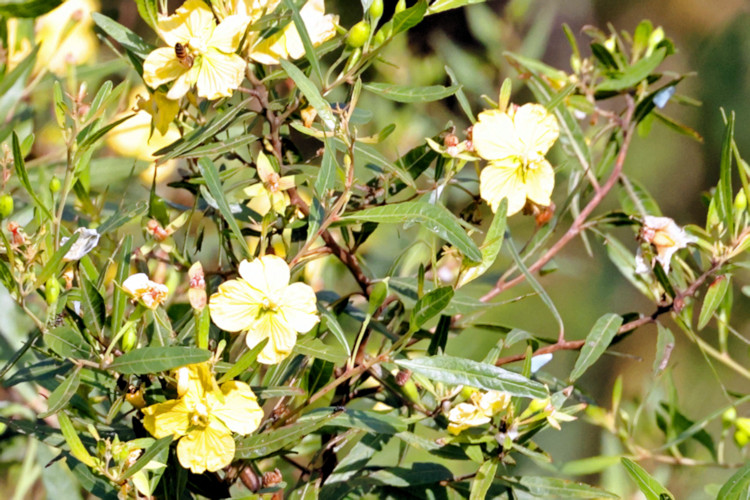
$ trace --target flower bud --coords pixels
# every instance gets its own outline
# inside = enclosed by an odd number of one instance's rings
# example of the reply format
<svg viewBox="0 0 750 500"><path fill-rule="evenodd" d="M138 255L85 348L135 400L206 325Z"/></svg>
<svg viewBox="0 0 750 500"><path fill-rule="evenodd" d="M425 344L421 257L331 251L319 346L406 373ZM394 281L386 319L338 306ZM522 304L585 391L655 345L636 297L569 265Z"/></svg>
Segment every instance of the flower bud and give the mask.
<svg viewBox="0 0 750 500"><path fill-rule="evenodd" d="M3 194L0 198L0 218L5 218L12 214L14 210L14 201L11 195L7 194Z"/></svg>
<svg viewBox="0 0 750 500"><path fill-rule="evenodd" d="M368 11L371 18L377 20L382 16L383 12L383 0L374 0L370 6Z"/></svg>
<svg viewBox="0 0 750 500"><path fill-rule="evenodd" d="M45 284L45 299L48 305L52 305L56 303L59 297L61 289L60 282L54 277L50 277Z"/></svg>
<svg viewBox="0 0 750 500"><path fill-rule="evenodd" d="M740 189L735 198L734 203L734 207L735 211L739 212L744 211L747 207L747 197L745 193L744 189Z"/></svg>
<svg viewBox="0 0 750 500"><path fill-rule="evenodd" d="M394 13L397 14L405 10L406 6L406 4L405 0L399 0L395 8Z"/></svg>
<svg viewBox="0 0 750 500"><path fill-rule="evenodd" d="M49 183L49 188L50 190L53 194L59 192L62 186L59 178L55 176L53 176Z"/></svg>
<svg viewBox="0 0 750 500"><path fill-rule="evenodd" d="M128 352L132 350L136 346L137 340L137 335L135 325L131 323L127 328L120 340L121 346L123 352Z"/></svg>
<svg viewBox="0 0 750 500"><path fill-rule="evenodd" d="M189 269L188 274L190 281L190 287L188 293L189 302L194 309L201 311L206 306L207 300L204 271L200 262L195 262Z"/></svg>
<svg viewBox="0 0 750 500"><path fill-rule="evenodd" d="M363 20L356 24L351 28L347 37L347 43L350 47L354 48L358 48L363 46L367 41L369 37L370 33L370 24Z"/></svg>
<svg viewBox="0 0 750 500"><path fill-rule="evenodd" d="M382 29L378 31L377 31L372 40L372 46L377 47L381 45L382 45L385 40L385 34L383 30Z"/></svg>

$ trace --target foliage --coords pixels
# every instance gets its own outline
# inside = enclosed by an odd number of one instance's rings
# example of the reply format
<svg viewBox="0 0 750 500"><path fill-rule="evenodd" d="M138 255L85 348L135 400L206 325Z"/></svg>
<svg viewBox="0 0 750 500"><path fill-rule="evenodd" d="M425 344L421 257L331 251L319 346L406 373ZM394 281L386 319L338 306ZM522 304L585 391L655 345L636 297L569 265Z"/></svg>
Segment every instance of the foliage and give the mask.
<svg viewBox="0 0 750 500"><path fill-rule="evenodd" d="M19 441L29 446L12 489L16 499L30 492L47 462L56 464L51 482L104 498L307 498L619 498L587 475L619 468L648 499L674 498L661 476L646 469L654 462L688 466L739 467L725 447L731 438L742 452L750 439L750 421L737 411L750 395L725 389L730 376L750 378L743 359L730 349L730 334L746 340L730 322L750 240L748 167L734 141L735 116L727 112L718 180L706 199L706 225L679 227L625 165L637 132L647 134L655 121L694 138L698 134L664 113L684 76L660 69L676 49L663 30L644 20L632 33L585 28L591 55L585 56L569 27L562 27L571 45L571 68L565 71L514 51L502 54L519 78L503 82L497 97L475 98L447 66L443 86L384 82L372 65L388 56L388 46L434 14L483 3L476 0L419 0L384 14L382 0L362 1L362 15L348 32L320 0L249 2L188 0L173 13L157 0L137 0L137 11L151 31L145 38L81 0L1 3L3 53L0 103L2 154L0 284L22 320L8 319L0 377L11 402L0 407L3 453ZM586 336L569 333L547 280L563 250L579 237L591 254L602 246L620 273L653 304L638 312L601 310ZM615 383L610 408L590 397L587 376L623 338L642 334L657 325L653 389L666 385L669 394L653 409L622 401L621 380ZM692 418L682 412L670 376L676 326L703 356L725 391L727 404ZM396 157L385 141L403 132L393 124L377 131L366 103L392 102L414 113L442 101L456 102L472 126L461 132L453 121ZM577 418L617 439L619 451L565 463L544 448L544 435L571 432ZM554 319L556 332L530 332L494 319L506 304L533 299ZM749 487L747 465L715 488L721 498L745 498ZM449 339L467 342L480 336L495 344L480 361L449 347ZM562 375L544 366L563 350L577 353ZM96 63L93 28L110 51ZM526 87L535 102L520 104L512 83ZM646 436L637 420L649 418L662 434ZM49 31L48 16L58 16L56 33ZM587 280L607 271L591 268Z"/></svg>

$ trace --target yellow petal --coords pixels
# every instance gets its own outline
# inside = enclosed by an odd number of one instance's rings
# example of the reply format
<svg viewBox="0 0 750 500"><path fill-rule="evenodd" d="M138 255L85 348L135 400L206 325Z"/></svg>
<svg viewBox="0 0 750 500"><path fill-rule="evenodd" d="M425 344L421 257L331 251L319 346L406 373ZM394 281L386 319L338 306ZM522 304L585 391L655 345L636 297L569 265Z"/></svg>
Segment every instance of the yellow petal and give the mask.
<svg viewBox="0 0 750 500"><path fill-rule="evenodd" d="M312 329L319 320L317 313L316 300L316 296L314 290L306 284L300 282L289 285L283 293L280 308L280 312L283 316L287 324L293 328L298 332L305 333Z"/></svg>
<svg viewBox="0 0 750 500"><path fill-rule="evenodd" d="M521 143L512 120L507 114L498 110L490 110L479 113L478 122L473 126L472 139L474 148L481 157L487 160L501 160L521 154L523 150L523 144Z"/></svg>
<svg viewBox="0 0 750 500"><path fill-rule="evenodd" d="M152 405L147 407L142 410L144 414L143 424L147 431L158 439L171 435L180 436L186 433L189 426L189 409L183 400L169 400L165 402Z"/></svg>
<svg viewBox="0 0 750 500"><path fill-rule="evenodd" d="M507 215L513 215L522 209L526 201L526 188L523 182L521 167L517 161L511 160L492 162L481 171L480 178L480 196L489 203L492 210L496 211L503 198L508 198L508 204Z"/></svg>
<svg viewBox="0 0 750 500"><path fill-rule="evenodd" d="M264 255L252 261L241 261L239 268L239 274L244 279L254 288L266 296L280 294L288 285L290 277L290 271L288 265L284 259L274 255Z"/></svg>
<svg viewBox="0 0 750 500"><path fill-rule="evenodd" d="M238 47L250 20L248 17L240 15L232 15L227 17L216 27L207 43L208 46L227 54L231 54L237 51Z"/></svg>
<svg viewBox="0 0 750 500"><path fill-rule="evenodd" d="M196 474L201 474L207 470L213 472L222 469L231 463L234 457L235 449L235 444L229 429L216 419L211 418L208 426L194 429L179 441L176 449L178 458L182 466L189 469Z"/></svg>
<svg viewBox="0 0 750 500"><path fill-rule="evenodd" d="M221 390L224 396L224 403L212 407L212 414L222 421L231 431L241 435L246 435L251 433L258 428L263 417L263 411L258 405L255 394L247 384L237 381L222 383Z"/></svg>
<svg viewBox="0 0 750 500"><path fill-rule="evenodd" d="M550 113L541 104L525 104L516 110L513 117L513 121L518 135L521 141L529 151L532 151L542 156L547 153L559 136L559 129L557 121L554 115Z"/></svg>
<svg viewBox="0 0 750 500"><path fill-rule="evenodd" d="M210 47L202 58L196 84L198 96L213 100L231 96L233 91L239 87L244 77L246 62L239 56L235 54L226 55Z"/></svg>
<svg viewBox="0 0 750 500"><path fill-rule="evenodd" d="M174 47L177 42L185 44L193 37L208 40L212 33L216 25L212 11L205 3L200 0L188 0L171 16L160 18L158 22L158 31L160 36L170 47Z"/></svg>
<svg viewBox="0 0 750 500"><path fill-rule="evenodd" d="M293 176L285 176L280 178L279 181L279 190L287 190L295 187L296 185L295 180L295 176L291 175Z"/></svg>
<svg viewBox="0 0 750 500"><path fill-rule="evenodd" d="M259 362L265 364L275 364L280 362L290 354L296 342L297 335L293 328L285 322L282 316L277 313L268 312L262 315L247 334L246 341L248 347L252 348L263 339L269 338L269 341L263 349L258 357Z"/></svg>
<svg viewBox="0 0 750 500"><path fill-rule="evenodd" d="M172 81L185 74L187 71L185 67L181 65L175 54L174 49L165 47L156 49L149 54L144 62L143 69L143 77L146 84L150 87L155 89L161 85Z"/></svg>
<svg viewBox="0 0 750 500"><path fill-rule="evenodd" d="M236 332L249 328L254 322L259 313L263 295L253 288L244 280L228 280L219 286L219 291L211 296L209 304L210 317L216 325L223 330L230 332Z"/></svg>
<svg viewBox="0 0 750 500"><path fill-rule="evenodd" d="M525 184L526 196L531 200L539 205L548 206L551 202L551 196L554 186L554 172L552 167L545 159L532 165L526 169L525 176Z"/></svg>

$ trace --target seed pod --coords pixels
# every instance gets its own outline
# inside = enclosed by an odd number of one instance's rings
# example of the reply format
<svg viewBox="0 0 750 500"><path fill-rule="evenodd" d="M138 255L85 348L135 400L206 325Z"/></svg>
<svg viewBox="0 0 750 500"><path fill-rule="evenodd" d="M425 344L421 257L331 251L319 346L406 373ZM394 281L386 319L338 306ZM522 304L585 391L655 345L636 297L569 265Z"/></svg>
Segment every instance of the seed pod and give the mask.
<svg viewBox="0 0 750 500"><path fill-rule="evenodd" d="M52 305L56 303L59 297L61 289L60 282L54 277L50 277L45 284L45 299L48 305Z"/></svg>
<svg viewBox="0 0 750 500"><path fill-rule="evenodd" d="M59 178L55 176L53 176L49 183L49 188L50 190L53 194L59 192L62 186Z"/></svg>
<svg viewBox="0 0 750 500"><path fill-rule="evenodd" d="M0 218L4 218L9 216L13 213L14 209L14 201L11 195L7 194L3 194L0 198Z"/></svg>
<svg viewBox="0 0 750 500"><path fill-rule="evenodd" d="M123 352L128 352L132 350L136 345L137 341L137 337L135 325L131 324L124 333L121 339L121 347Z"/></svg>
<svg viewBox="0 0 750 500"><path fill-rule="evenodd" d="M354 48L358 48L363 46L367 41L369 37L370 33L370 24L363 20L354 25L350 30L347 39L347 43L350 47Z"/></svg>

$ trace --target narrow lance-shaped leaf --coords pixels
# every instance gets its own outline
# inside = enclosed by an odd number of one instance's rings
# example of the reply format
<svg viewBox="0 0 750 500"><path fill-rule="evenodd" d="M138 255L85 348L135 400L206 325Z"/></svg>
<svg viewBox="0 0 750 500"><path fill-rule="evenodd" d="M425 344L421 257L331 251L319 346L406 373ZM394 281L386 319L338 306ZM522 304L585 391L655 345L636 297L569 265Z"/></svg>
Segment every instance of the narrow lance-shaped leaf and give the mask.
<svg viewBox="0 0 750 500"><path fill-rule="evenodd" d="M44 203L36 194L36 190L32 187L24 161L24 156L21 149L18 137L15 131L12 131L12 150L15 170L20 182L36 205L48 219L52 219L52 215L49 209Z"/></svg>
<svg viewBox="0 0 750 500"><path fill-rule="evenodd" d="M428 321L437 315L447 307L454 295L454 289L450 286L444 286L431 291L420 298L415 305L410 316L410 329L416 331Z"/></svg>
<svg viewBox="0 0 750 500"><path fill-rule="evenodd" d="M434 356L407 360L395 360L396 364L426 377L431 380L453 385L464 385L485 390L495 390L507 392L515 396L539 399L544 399L549 396L546 387L517 373L506 370L496 366L467 359L448 356Z"/></svg>
<svg viewBox="0 0 750 500"><path fill-rule="evenodd" d="M417 223L450 243L470 260L477 262L481 261L482 256L480 251L461 226L456 216L441 206L420 202L405 202L392 205L370 208L340 217L340 221L391 223Z"/></svg>
<svg viewBox="0 0 750 500"><path fill-rule="evenodd" d="M336 121L329 104L321 95L318 89L304 74L296 65L284 59L280 59L280 64L284 70L295 83L299 89L316 111L328 130L333 130L336 124Z"/></svg>
<svg viewBox="0 0 750 500"><path fill-rule="evenodd" d="M417 87L405 85L400 85L384 83L370 83L363 85L363 88L384 98L397 102L405 103L428 102L440 100L453 95L461 88L457 85L447 87L436 85L424 87Z"/></svg>
<svg viewBox="0 0 750 500"><path fill-rule="evenodd" d="M484 462L479 468L475 477L472 482L469 500L482 500L486 498L486 495L493 482L498 466L498 459L492 459Z"/></svg>
<svg viewBox="0 0 750 500"><path fill-rule="evenodd" d="M253 459L267 456L291 444L298 444L303 437L307 436L322 427L339 413L332 413L330 414L316 417L308 420L298 421L294 424L267 432L250 436L241 440L238 444L235 453L235 459Z"/></svg>
<svg viewBox="0 0 750 500"><path fill-rule="evenodd" d="M672 494L645 470L638 464L627 458L624 457L620 460L630 476L637 485L640 490L645 496L647 500L665 500L665 494L667 499L671 500L674 498Z"/></svg>
<svg viewBox="0 0 750 500"><path fill-rule="evenodd" d="M572 382L579 378L606 350L614 338L622 324L623 320L621 316L614 314L606 314L598 319L587 336L569 379Z"/></svg>
<svg viewBox="0 0 750 500"><path fill-rule="evenodd" d="M170 369L190 364L200 363L208 360L212 356L209 351L195 348L176 346L169 347L146 347L129 352L115 359L109 366L110 370L124 374L145 374L166 371Z"/></svg>
<svg viewBox="0 0 750 500"><path fill-rule="evenodd" d="M731 476L727 482L722 487L717 498L723 500L747 500L748 496L750 493L750 463L748 463Z"/></svg>
<svg viewBox="0 0 750 500"><path fill-rule="evenodd" d="M715 191L714 197L714 201L718 216L725 226L729 234L733 234L733 226L734 222L733 211L732 174L732 144L734 132L735 120L735 114L731 112L727 118L727 125L723 141L720 166L720 179Z"/></svg>
<svg viewBox="0 0 750 500"><path fill-rule="evenodd" d="M506 228L507 198L503 198L494 216L490 227L480 248L482 259L479 265L468 268L459 278L459 288L485 273L494 263L501 249Z"/></svg>
<svg viewBox="0 0 750 500"><path fill-rule="evenodd" d="M34 18L45 14L59 6L63 0L0 0L0 15L9 18Z"/></svg>
<svg viewBox="0 0 750 500"><path fill-rule="evenodd" d="M706 293L701 310L698 323L698 330L703 329L708 323L717 309L721 304L729 288L731 280L731 275L727 274L718 276L710 285Z"/></svg>
<svg viewBox="0 0 750 500"><path fill-rule="evenodd" d="M80 233L74 233L52 256L48 262L44 266L38 275L34 287L38 288L58 271L58 267L63 258L80 236Z"/></svg>
<svg viewBox="0 0 750 500"><path fill-rule="evenodd" d="M124 239L116 256L117 268L114 279L117 284L121 284L127 277L129 271L133 239L132 235L127 235ZM127 295L120 286L115 286L113 291L112 300L112 312L110 328L112 332L118 332L121 327L127 302Z"/></svg>
<svg viewBox="0 0 750 500"><path fill-rule="evenodd" d="M218 381L219 384L232 380L239 375L247 370L256 360L258 355L268 342L270 338L265 338L251 349L243 354L235 363Z"/></svg>
<svg viewBox="0 0 750 500"><path fill-rule="evenodd" d="M543 477L525 476L519 481L526 491L530 493L536 498L553 498L576 499L620 499L618 495L609 492L589 485L559 478L547 477Z"/></svg>
<svg viewBox="0 0 750 500"><path fill-rule="evenodd" d="M625 70L621 75L616 78L606 80L596 87L596 91L621 91L633 87L645 79L659 66L666 56L666 48L662 47L655 51L649 56L640 60Z"/></svg>
<svg viewBox="0 0 750 500"><path fill-rule="evenodd" d="M48 410L39 414L39 418L43 419L58 412L64 407L77 391L81 381L80 374L80 367L77 367L50 395L48 399Z"/></svg>
<svg viewBox="0 0 750 500"><path fill-rule="evenodd" d="M483 3L487 0L435 0L429 7L427 11L427 15L435 14L449 10L463 7L469 5L479 3Z"/></svg>
<svg viewBox="0 0 750 500"><path fill-rule="evenodd" d="M96 460L90 455L80 439L77 432L70 419L65 412L60 412L57 416L61 431L66 442L73 456L89 467L96 467Z"/></svg>
<svg viewBox="0 0 750 500"><path fill-rule="evenodd" d="M174 437L170 435L160 439L151 444L135 463L127 469L120 479L124 480L129 478L142 469L163 450L167 449L170 445Z"/></svg>
<svg viewBox="0 0 750 500"><path fill-rule="evenodd" d="M155 47L147 43L139 36L129 29L108 17L96 12L91 14L94 23L108 35L110 36L121 45L140 58L144 60Z"/></svg>

